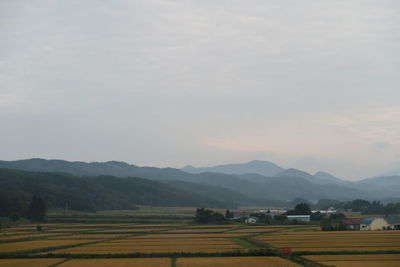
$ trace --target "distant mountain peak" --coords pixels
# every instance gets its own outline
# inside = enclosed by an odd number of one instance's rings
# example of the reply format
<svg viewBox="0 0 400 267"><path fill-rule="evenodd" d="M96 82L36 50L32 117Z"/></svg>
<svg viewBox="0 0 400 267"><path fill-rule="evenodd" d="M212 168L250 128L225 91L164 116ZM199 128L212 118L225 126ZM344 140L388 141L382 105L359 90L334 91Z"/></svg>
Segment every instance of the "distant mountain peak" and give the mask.
<svg viewBox="0 0 400 267"><path fill-rule="evenodd" d="M108 161L106 162L105 163L105 164L115 166L122 167L124 167L133 166L125 162L121 161Z"/></svg>
<svg viewBox="0 0 400 267"><path fill-rule="evenodd" d="M332 182L337 183L341 183L346 182L341 179L336 177L333 175L326 172L320 171L316 173L315 172L314 177L322 181Z"/></svg>
<svg viewBox="0 0 400 267"><path fill-rule="evenodd" d="M234 174L239 175L246 174L250 174L252 173L267 176L272 176L284 170L283 168L273 163L268 161L257 160L253 160L248 162L243 163L227 164L208 167L194 167L189 165L185 166L182 170L189 173L198 173L209 172L229 174Z"/></svg>
<svg viewBox="0 0 400 267"><path fill-rule="evenodd" d="M314 176L315 177L326 178L330 177L328 178L340 179L331 174L323 171L319 171L315 173Z"/></svg>
<svg viewBox="0 0 400 267"><path fill-rule="evenodd" d="M275 175L277 177L297 177L308 178L312 177L312 175L306 172L294 168L290 168L288 169L283 171Z"/></svg>

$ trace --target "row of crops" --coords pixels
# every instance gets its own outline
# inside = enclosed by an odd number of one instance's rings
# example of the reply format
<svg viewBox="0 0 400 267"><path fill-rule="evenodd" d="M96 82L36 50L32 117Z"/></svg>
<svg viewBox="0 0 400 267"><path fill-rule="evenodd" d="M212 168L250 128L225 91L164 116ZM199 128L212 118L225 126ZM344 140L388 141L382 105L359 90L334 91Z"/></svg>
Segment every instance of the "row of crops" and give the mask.
<svg viewBox="0 0 400 267"><path fill-rule="evenodd" d="M35 225L24 225L3 230L0 234L0 266L131 266L260 266L302 266L309 264L315 264L311 266L400 266L400 231L320 232L318 227L301 225L265 225L251 226L242 224L220 225L156 224L88 224L55 223L42 225L40 232ZM378 261L380 265L370 265Z"/></svg>

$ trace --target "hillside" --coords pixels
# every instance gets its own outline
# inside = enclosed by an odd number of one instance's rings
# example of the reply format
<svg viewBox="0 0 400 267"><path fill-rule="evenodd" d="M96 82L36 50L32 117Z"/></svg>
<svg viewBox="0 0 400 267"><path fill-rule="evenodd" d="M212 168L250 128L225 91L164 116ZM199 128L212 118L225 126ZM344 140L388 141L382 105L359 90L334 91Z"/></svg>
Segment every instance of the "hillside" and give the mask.
<svg viewBox="0 0 400 267"><path fill-rule="evenodd" d="M342 200L349 200L359 198L370 200L380 200L396 198L400 195L400 187L391 184L389 180L397 179L377 177L370 182L365 181L353 182L341 180L329 174L320 172L314 175L295 169L284 170L273 176L264 176L250 170L248 174L227 174L214 172L188 173L178 169L170 168L141 167L121 162L112 161L101 163L70 162L61 160L32 159L17 161L0 161L0 167L49 172L58 172L69 173L83 178L87 176L109 175L120 177L138 177L165 184L170 187L196 195L200 198L212 199L219 202L229 201L229 205L254 205L259 202L263 205L277 201L290 201L297 198L312 200L327 198Z"/></svg>
<svg viewBox="0 0 400 267"><path fill-rule="evenodd" d="M193 206L216 207L231 207L234 205L226 197L226 201L218 201L217 198L209 198L205 196L201 196L192 191L182 190L169 185L141 178L118 178L110 176L78 177L68 174L37 172L31 172L7 169L0 169L0 198L2 205L1 210L9 209L10 202L17 199L20 205L26 205L30 200L33 194L39 194L45 199L50 207L57 208L64 208L67 202L70 208L76 210L94 211L101 209L134 209L138 205L171 206Z"/></svg>

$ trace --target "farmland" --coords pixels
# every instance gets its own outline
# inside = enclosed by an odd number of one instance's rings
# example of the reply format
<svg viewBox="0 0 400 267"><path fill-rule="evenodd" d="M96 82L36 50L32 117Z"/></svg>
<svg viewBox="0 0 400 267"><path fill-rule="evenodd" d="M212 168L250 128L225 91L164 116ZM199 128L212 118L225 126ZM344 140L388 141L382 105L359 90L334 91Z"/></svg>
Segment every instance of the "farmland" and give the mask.
<svg viewBox="0 0 400 267"><path fill-rule="evenodd" d="M376 266L395 267L399 266L400 258L400 254L377 254L375 255L321 255L307 256L306 258L316 262L331 266L344 267L372 267Z"/></svg>
<svg viewBox="0 0 400 267"><path fill-rule="evenodd" d="M203 257L201 258L181 258L177 259L176 267L189 267L193 266L198 267L231 267L229 266L245 267L249 266L256 267L293 267L302 266L295 263L289 261L285 259L278 257L216 257Z"/></svg>
<svg viewBox="0 0 400 267"><path fill-rule="evenodd" d="M310 251L315 252L350 251L399 251L400 254L400 231L344 231L322 232L293 231L291 232L284 232L274 233L270 235L265 235L255 238L258 240L278 248L290 247L293 251L298 252Z"/></svg>
<svg viewBox="0 0 400 267"><path fill-rule="evenodd" d="M174 211L179 217L173 221L169 214L167 222L161 218L158 224L152 219L144 223L143 218L152 215L148 209L144 215L135 210L135 217L129 212L118 214L102 212L99 221L96 215L74 215L73 219L79 223L66 222L68 216L63 216L61 221L43 225L38 232L36 225L22 225L4 229L0 234L0 266L111 266L173 266L177 267L194 266L279 266L283 267L302 266L344 266L382 266L398 266L400 261L400 231L346 231L322 232L316 225L248 225L240 223L217 225L199 225L192 222L183 223L179 218L188 214L190 210ZM280 251L284 248L289 248L293 253L287 256ZM163 213L161 207L156 213L158 217ZM109 216L107 223L104 216ZM127 222L124 216L131 219Z"/></svg>

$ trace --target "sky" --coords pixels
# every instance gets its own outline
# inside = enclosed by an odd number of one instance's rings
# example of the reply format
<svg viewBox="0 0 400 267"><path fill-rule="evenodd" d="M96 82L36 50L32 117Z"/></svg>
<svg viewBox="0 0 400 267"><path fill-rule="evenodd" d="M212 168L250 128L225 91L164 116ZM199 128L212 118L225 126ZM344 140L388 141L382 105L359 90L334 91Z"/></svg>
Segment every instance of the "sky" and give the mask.
<svg viewBox="0 0 400 267"><path fill-rule="evenodd" d="M229 0L84 0L0 0L0 160L14 160L34 157L86 161L122 160L139 166L181 167L185 165L204 166L249 161L254 159L272 161L283 167L294 167L310 172L325 171L346 179L354 180L392 172L400 169L400 2L396 0L331 0L327 1Z"/></svg>

